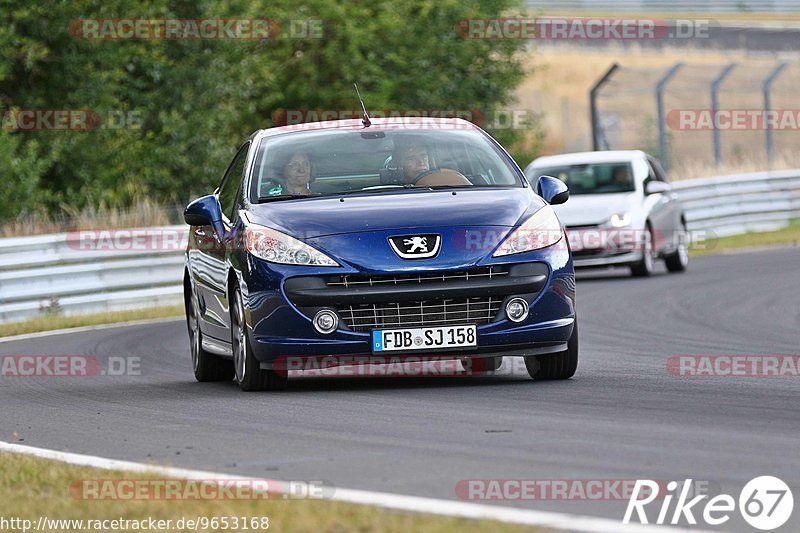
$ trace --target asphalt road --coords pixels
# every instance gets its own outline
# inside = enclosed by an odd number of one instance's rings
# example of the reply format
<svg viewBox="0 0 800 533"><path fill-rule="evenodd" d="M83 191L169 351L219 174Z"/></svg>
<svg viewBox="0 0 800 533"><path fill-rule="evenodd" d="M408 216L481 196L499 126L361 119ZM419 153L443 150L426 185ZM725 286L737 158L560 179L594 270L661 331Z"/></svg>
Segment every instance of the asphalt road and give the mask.
<svg viewBox="0 0 800 533"><path fill-rule="evenodd" d="M738 495L747 480L762 475L778 475L791 486L800 507L800 419L797 412L800 378L683 378L667 373L667 357L678 354L800 354L800 249L792 249L695 259L686 274L670 275L662 269L651 279L631 279L623 272L580 273L578 279L581 355L577 376L566 382L534 383L508 358L498 376L434 378L297 378L284 393L241 393L234 384L199 384L192 379L185 323L173 321L0 343L0 355L93 355L103 362L109 357L141 357L141 375L78 377L0 377L0 440L93 455L278 479L324 480L334 486L455 499L458 480L476 479L601 480L649 478L660 480L707 480L714 491ZM525 501L491 503L622 519L626 501ZM800 530L799 508L782 531ZM739 518L724 529L750 530Z"/></svg>

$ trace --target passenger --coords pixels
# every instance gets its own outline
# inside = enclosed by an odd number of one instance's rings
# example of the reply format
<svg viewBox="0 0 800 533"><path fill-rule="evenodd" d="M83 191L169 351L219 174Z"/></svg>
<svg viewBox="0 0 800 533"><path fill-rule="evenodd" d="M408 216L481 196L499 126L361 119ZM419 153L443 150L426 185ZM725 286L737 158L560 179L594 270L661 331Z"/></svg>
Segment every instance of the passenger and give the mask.
<svg viewBox="0 0 800 533"><path fill-rule="evenodd" d="M279 159L273 166L277 179L272 178L265 182L262 187L269 189L261 196L295 195L305 195L310 194L310 190L309 185L314 179L312 175L312 164L308 153L304 151L298 151L293 153L289 159Z"/></svg>

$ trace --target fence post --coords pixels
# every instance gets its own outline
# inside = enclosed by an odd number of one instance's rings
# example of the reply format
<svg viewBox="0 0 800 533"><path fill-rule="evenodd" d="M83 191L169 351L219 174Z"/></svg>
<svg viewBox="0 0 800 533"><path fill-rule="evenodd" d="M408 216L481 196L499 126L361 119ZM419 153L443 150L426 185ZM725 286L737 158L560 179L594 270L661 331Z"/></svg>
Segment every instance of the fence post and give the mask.
<svg viewBox="0 0 800 533"><path fill-rule="evenodd" d="M590 107L592 135L592 140L593 150L597 151L600 150L600 136L599 119L597 109L597 95L599 91L609 80L615 71L619 68L619 64L614 63L593 87L590 92Z"/></svg>
<svg viewBox="0 0 800 533"><path fill-rule="evenodd" d="M725 67L713 81L711 85L711 111L713 123L712 125L713 141L713 147L715 164L718 168L721 163L720 130L717 126L718 100L718 94L719 86L737 65L736 63L731 63Z"/></svg>
<svg viewBox="0 0 800 533"><path fill-rule="evenodd" d="M769 120L767 120L767 116L771 110L771 89L774 82L787 66L787 63L780 63L770 74L766 79L763 85L765 132L766 152L768 167L771 171L773 160L773 137L771 125Z"/></svg>
<svg viewBox="0 0 800 533"><path fill-rule="evenodd" d="M670 165L668 151L665 127L666 129L664 107L664 91L667 84L678 72L685 65L679 62L672 66L662 78L658 82L656 89L657 110L659 139L660 159L662 164L667 171Z"/></svg>

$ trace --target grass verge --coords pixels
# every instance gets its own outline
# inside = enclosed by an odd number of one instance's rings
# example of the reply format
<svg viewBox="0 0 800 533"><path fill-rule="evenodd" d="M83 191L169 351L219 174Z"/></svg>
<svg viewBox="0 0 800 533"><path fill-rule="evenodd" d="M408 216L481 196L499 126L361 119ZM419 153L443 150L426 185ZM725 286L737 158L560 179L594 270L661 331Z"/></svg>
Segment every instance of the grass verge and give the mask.
<svg viewBox="0 0 800 533"><path fill-rule="evenodd" d="M129 321L176 317L184 314L184 306L169 306L144 309L71 316L50 315L38 317L30 320L5 324L0 324L0 337L60 329L106 324Z"/></svg>
<svg viewBox="0 0 800 533"><path fill-rule="evenodd" d="M30 520L35 528L40 518L83 520L110 520L122 518L129 520L173 520L169 531L189 531L174 526L180 518L193 519L200 517L228 517L230 526L235 518L248 520L248 527L238 530L264 531L260 523L258 528L249 527L251 518L269 517L269 529L285 532L347 531L370 532L448 532L471 531L502 532L539 531L538 529L489 521L477 521L387 510L375 507L322 500L279 499L275 500L157 500L148 499L128 500L81 500L79 491L70 491L71 484L85 480L110 480L153 479L158 476L98 470L17 454L0 453L0 498L4 508L12 511L4 515L5 520L14 517ZM78 531L74 524L57 528L61 532ZM220 527L216 529L199 528L195 531L216 531L225 529ZM134 531L135 526L114 531ZM52 526L44 531L56 530Z"/></svg>
<svg viewBox="0 0 800 533"><path fill-rule="evenodd" d="M750 248L785 246L800 246L800 218L791 222L789 226L773 232L749 233L741 235L709 239L697 244L693 244L689 251L692 256L702 256L713 255L738 250Z"/></svg>

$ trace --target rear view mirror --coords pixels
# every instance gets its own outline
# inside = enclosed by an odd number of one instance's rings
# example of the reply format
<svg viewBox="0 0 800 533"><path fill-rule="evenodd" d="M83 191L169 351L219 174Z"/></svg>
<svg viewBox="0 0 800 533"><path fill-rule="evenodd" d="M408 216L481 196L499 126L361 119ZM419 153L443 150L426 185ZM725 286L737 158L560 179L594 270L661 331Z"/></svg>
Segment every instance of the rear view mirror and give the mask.
<svg viewBox="0 0 800 533"><path fill-rule="evenodd" d="M551 205L564 204L569 198L569 190L566 184L562 181L554 177L548 176L541 176L538 180L536 186L536 192L547 202Z"/></svg>

